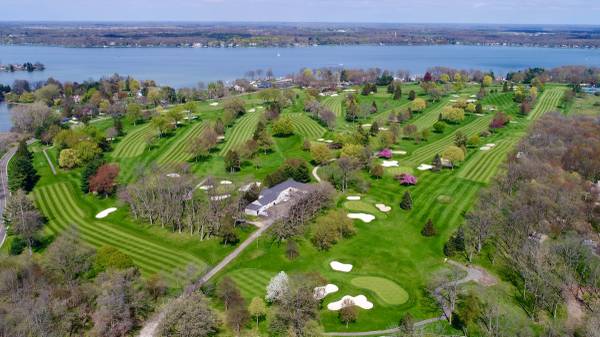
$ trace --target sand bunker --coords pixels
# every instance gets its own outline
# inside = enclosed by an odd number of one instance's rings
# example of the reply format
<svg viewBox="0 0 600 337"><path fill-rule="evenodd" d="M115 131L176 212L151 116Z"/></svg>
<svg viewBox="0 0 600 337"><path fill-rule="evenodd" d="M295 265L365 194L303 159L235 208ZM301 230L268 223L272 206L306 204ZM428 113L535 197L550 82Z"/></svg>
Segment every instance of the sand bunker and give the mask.
<svg viewBox="0 0 600 337"><path fill-rule="evenodd" d="M371 124L361 124L363 125L361 126L367 128L365 127L370 127L373 125Z"/></svg>
<svg viewBox="0 0 600 337"><path fill-rule="evenodd" d="M211 185L202 185L198 187L199 189L207 191L208 190L212 189L215 186Z"/></svg>
<svg viewBox="0 0 600 337"><path fill-rule="evenodd" d="M382 131L387 131L390 129L386 127L379 127L379 130Z"/></svg>
<svg viewBox="0 0 600 337"><path fill-rule="evenodd" d="M457 98L459 98L461 96L454 94L453 93L452 97Z"/></svg>
<svg viewBox="0 0 600 337"><path fill-rule="evenodd" d="M112 207L107 209L106 209L100 212L95 216L97 219L101 219L106 217L107 216L111 213L116 211L118 209L114 207Z"/></svg>
<svg viewBox="0 0 600 337"><path fill-rule="evenodd" d="M478 96L474 95L470 95L471 98L475 98Z"/></svg>
<svg viewBox="0 0 600 337"><path fill-rule="evenodd" d="M479 117L485 116L483 115L485 114L476 113L475 115Z"/></svg>
<svg viewBox="0 0 600 337"><path fill-rule="evenodd" d="M324 141L326 142L324 143L333 143L333 140L328 139Z"/></svg>
<svg viewBox="0 0 600 337"><path fill-rule="evenodd" d="M373 215L365 213L350 213L346 215L348 216L347 217L351 219L359 219L366 223L368 223L372 222L375 218Z"/></svg>
<svg viewBox="0 0 600 337"><path fill-rule="evenodd" d="M251 113L256 111L256 109L254 108L250 109L247 111Z"/></svg>
<svg viewBox="0 0 600 337"><path fill-rule="evenodd" d="M383 167L397 167L399 166L398 161L392 160L393 161L384 160L382 164Z"/></svg>
<svg viewBox="0 0 600 337"><path fill-rule="evenodd" d="M167 177L174 178L178 178L181 176L177 173L170 173L166 175Z"/></svg>
<svg viewBox="0 0 600 337"><path fill-rule="evenodd" d="M228 194L224 195L220 195L211 197L210 199L214 201L218 201L227 199L231 196Z"/></svg>
<svg viewBox="0 0 600 337"><path fill-rule="evenodd" d="M405 151L399 150L395 150L391 152L393 153L391 154L405 155L408 153Z"/></svg>
<svg viewBox="0 0 600 337"><path fill-rule="evenodd" d="M344 302L348 303L349 302L356 306L357 306L363 309L369 310L373 308L373 303L367 300L366 296L362 295L355 296L355 297L347 295L343 297L338 301L330 303L327 306L328 310L335 311L341 310L345 303Z"/></svg>
<svg viewBox="0 0 600 337"><path fill-rule="evenodd" d="M468 99L467 102L470 103L474 103L478 101L475 99Z"/></svg>
<svg viewBox="0 0 600 337"><path fill-rule="evenodd" d="M327 284L327 285L319 287L315 287L314 290L314 295L315 299L319 300L322 299L328 295L332 293L336 293L339 289L336 285L332 284Z"/></svg>
<svg viewBox="0 0 600 337"><path fill-rule="evenodd" d="M216 102L212 102L214 103L210 103L210 106L216 106L220 103Z"/></svg>
<svg viewBox="0 0 600 337"><path fill-rule="evenodd" d="M380 203L374 205L379 211L383 212L387 212L391 211L391 207L384 204L378 204Z"/></svg>
<svg viewBox="0 0 600 337"><path fill-rule="evenodd" d="M220 184L225 185L231 185L232 183L231 181L227 180L224 180L220 181Z"/></svg>
<svg viewBox="0 0 600 337"><path fill-rule="evenodd" d="M484 151L488 151L492 148L487 146L483 146L479 148L481 149L479 150Z"/></svg>
<svg viewBox="0 0 600 337"><path fill-rule="evenodd" d="M492 148L496 146L497 145L493 143L489 143L484 146L486 146Z"/></svg>
<svg viewBox="0 0 600 337"><path fill-rule="evenodd" d="M332 261L331 263L330 261L330 266L333 270L338 271L345 272L349 272L351 271L353 267L351 264L347 264L341 263L337 261Z"/></svg>
<svg viewBox="0 0 600 337"><path fill-rule="evenodd" d="M336 97L340 96L336 93L332 94L331 93L331 97Z"/></svg>
<svg viewBox="0 0 600 337"><path fill-rule="evenodd" d="M317 141L322 142L326 141L325 140L324 138L318 138Z"/></svg>
<svg viewBox="0 0 600 337"><path fill-rule="evenodd" d="M450 101L451 103L455 103L458 101L454 99L451 99Z"/></svg>
<svg viewBox="0 0 600 337"><path fill-rule="evenodd" d="M359 196L348 196L346 199L350 201L357 201L361 200L361 197Z"/></svg>
<svg viewBox="0 0 600 337"><path fill-rule="evenodd" d="M426 164L422 164L416 168L421 171L431 170L434 167L431 165Z"/></svg>
<svg viewBox="0 0 600 337"><path fill-rule="evenodd" d="M342 91L346 92L354 92L357 90L353 89L346 89Z"/></svg>

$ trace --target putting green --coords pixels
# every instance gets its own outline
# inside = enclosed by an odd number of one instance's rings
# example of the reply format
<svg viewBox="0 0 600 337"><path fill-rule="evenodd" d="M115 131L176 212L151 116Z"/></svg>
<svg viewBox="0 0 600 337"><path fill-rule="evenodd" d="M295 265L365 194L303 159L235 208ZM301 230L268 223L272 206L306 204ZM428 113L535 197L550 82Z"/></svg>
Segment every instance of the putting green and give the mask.
<svg viewBox="0 0 600 337"><path fill-rule="evenodd" d="M344 207L349 210L354 211L367 213L374 214L380 212L380 211L375 208L375 206L363 201L347 201L344 203Z"/></svg>
<svg viewBox="0 0 600 337"><path fill-rule="evenodd" d="M357 277L351 280L351 284L359 288L366 289L373 292L384 302L391 305L400 305L405 303L408 301L409 297L408 293L396 283L390 280L381 277L363 276L361 277Z"/></svg>

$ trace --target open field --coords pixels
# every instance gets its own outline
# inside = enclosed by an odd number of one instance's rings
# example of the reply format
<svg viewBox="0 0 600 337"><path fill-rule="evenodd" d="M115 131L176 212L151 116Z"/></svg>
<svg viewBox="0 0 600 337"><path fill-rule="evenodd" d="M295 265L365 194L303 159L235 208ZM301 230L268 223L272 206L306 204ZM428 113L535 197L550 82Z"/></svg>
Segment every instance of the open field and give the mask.
<svg viewBox="0 0 600 337"><path fill-rule="evenodd" d="M319 138L325 133L326 129L317 122L305 114L301 113L293 113L287 115L291 118L295 133L307 138L312 139Z"/></svg>

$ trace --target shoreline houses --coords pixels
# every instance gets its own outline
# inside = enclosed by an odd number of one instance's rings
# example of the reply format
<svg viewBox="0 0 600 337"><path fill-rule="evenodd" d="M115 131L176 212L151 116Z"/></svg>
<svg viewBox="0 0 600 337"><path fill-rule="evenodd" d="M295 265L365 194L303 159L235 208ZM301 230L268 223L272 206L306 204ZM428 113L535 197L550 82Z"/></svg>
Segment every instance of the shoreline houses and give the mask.
<svg viewBox="0 0 600 337"><path fill-rule="evenodd" d="M261 191L258 199L251 203L245 208L245 212L247 215L258 216L269 216L268 210L272 207L289 201L295 196L308 192L311 185L297 182L292 179L289 179L270 188Z"/></svg>

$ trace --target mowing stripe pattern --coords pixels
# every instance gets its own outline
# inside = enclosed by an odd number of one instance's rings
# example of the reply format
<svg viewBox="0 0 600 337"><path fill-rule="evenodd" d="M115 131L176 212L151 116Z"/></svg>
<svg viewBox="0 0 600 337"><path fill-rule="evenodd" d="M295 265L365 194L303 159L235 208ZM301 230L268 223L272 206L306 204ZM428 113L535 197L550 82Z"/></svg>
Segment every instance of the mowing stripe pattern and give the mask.
<svg viewBox="0 0 600 337"><path fill-rule="evenodd" d="M203 131L208 127L208 123L204 122L200 122L193 125L175 139L161 154L156 161L161 165L168 164L182 163L187 161L193 157L188 151L188 147L193 139L201 135Z"/></svg>
<svg viewBox="0 0 600 337"><path fill-rule="evenodd" d="M222 148L219 154L223 156L230 150L236 148L252 137L258 123L260 115L260 113L256 112L247 113L238 120L234 126L226 136L226 142Z"/></svg>
<svg viewBox="0 0 600 337"><path fill-rule="evenodd" d="M460 169L457 175L458 177L477 182L487 183L495 176L497 171L509 152L513 149L520 139L521 138L516 135L498 142L495 147L488 151L480 151L471 158Z"/></svg>
<svg viewBox="0 0 600 337"><path fill-rule="evenodd" d="M302 113L293 113L284 115L290 117L295 133L308 138L319 138L325 133L326 129L317 122L308 116Z"/></svg>
<svg viewBox="0 0 600 337"><path fill-rule="evenodd" d="M246 269L241 269L235 270L227 275L232 278L240 289L242 295L248 299L255 297L265 298L266 288L271 278L276 274L259 269L248 268Z"/></svg>
<svg viewBox="0 0 600 337"><path fill-rule="evenodd" d="M163 244L147 240L125 230L114 224L94 219L95 214L86 214L77 204L73 196L73 187L66 183L57 183L35 189L33 194L38 207L49 220L46 230L51 234L56 235L74 226L78 229L79 234L84 241L96 248L105 245L113 246L130 256L136 265L140 267L144 274L150 274L162 272L168 272L166 277L172 277L172 270L184 268L191 263L202 270L206 267L206 263L200 259L185 253L181 253L174 249Z"/></svg>
<svg viewBox="0 0 600 337"><path fill-rule="evenodd" d="M139 127L133 130L126 135L117 145L113 153L113 158L117 159L122 158L130 158L135 157L141 155L144 151L146 147L145 139L148 135L152 134L154 130L150 127L150 123Z"/></svg>
<svg viewBox="0 0 600 337"><path fill-rule="evenodd" d="M545 113L556 109L559 104L561 99L564 92L564 88L551 88L553 89L548 89L543 92L538 102L534 108L527 117L529 120L538 118Z"/></svg>
<svg viewBox="0 0 600 337"><path fill-rule="evenodd" d="M341 95L336 97L332 97L330 96L326 98L321 102L323 106L327 107L329 109L338 117L342 116L342 103L345 97L344 95Z"/></svg>
<svg viewBox="0 0 600 337"><path fill-rule="evenodd" d="M447 105L448 101L441 101L443 102L438 102L419 115L412 123L413 125L417 126L418 130L422 130L431 127L438 121L439 115L442 111Z"/></svg>
<svg viewBox="0 0 600 337"><path fill-rule="evenodd" d="M435 155L436 154L443 152L446 147L453 144L456 133L461 132L468 136L478 134L482 131L487 129L493 117L492 115L486 115L475 120L438 140L432 143L420 147L414 151L414 152L407 160L413 164L418 165L422 163L430 163Z"/></svg>

